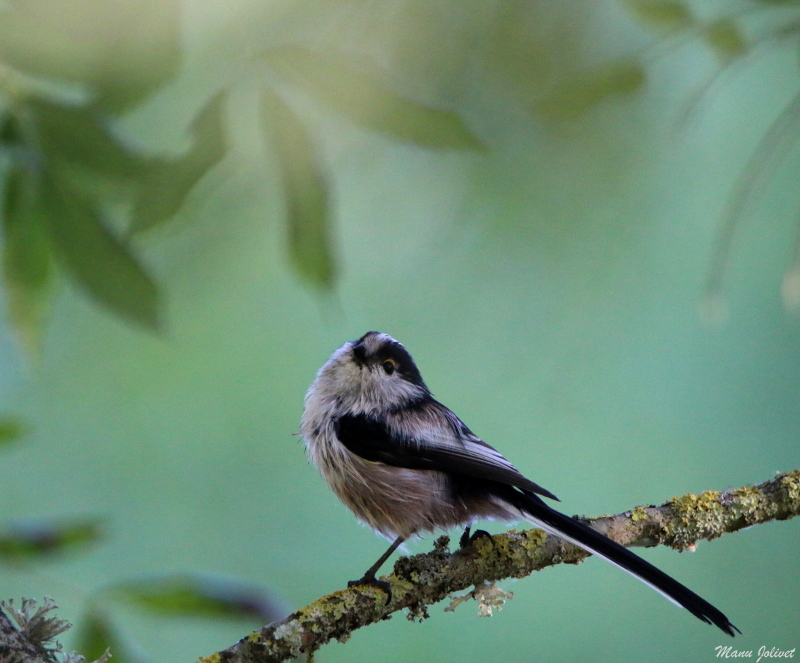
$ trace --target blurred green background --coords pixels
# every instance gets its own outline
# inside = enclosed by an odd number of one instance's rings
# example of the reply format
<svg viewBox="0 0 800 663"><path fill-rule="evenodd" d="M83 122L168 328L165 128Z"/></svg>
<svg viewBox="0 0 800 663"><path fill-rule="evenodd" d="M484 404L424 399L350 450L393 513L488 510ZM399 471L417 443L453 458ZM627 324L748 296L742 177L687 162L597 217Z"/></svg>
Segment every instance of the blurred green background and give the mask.
<svg viewBox="0 0 800 663"><path fill-rule="evenodd" d="M202 617L191 600L170 609L141 595L168 589L173 578L203 578L203 595L244 591L267 597L276 616L344 586L383 552L385 542L356 523L307 462L297 431L305 390L335 348L373 328L389 333L408 346L434 394L534 480L560 496L565 512L599 516L683 494L759 482L800 465L800 331L792 280L800 196L796 106L800 7L796 2L694 2L346 1L127 2L16 0L0 7L0 90L4 187L4 311L0 337L0 415L24 430L0 447L0 526L7 542L33 542L0 558L0 598L52 595L75 628L63 638L68 650L87 644L90 620L123 661L188 661L228 646L260 624L259 618ZM598 559L501 584L516 597L491 619L479 619L472 603L415 625L399 615L318 651L318 661L706 661L728 643L741 650L800 646L800 529L792 521L759 526L683 553L654 548L641 554L721 608L744 633L733 642ZM83 521L100 524L74 545L52 543ZM430 550L431 539L408 543L410 553Z"/></svg>

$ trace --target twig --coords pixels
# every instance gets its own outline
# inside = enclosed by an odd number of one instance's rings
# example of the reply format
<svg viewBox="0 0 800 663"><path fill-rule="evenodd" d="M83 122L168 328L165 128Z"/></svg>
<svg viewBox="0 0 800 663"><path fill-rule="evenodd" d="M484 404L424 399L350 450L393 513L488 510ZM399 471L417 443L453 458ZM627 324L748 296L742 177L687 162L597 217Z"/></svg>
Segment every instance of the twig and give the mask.
<svg viewBox="0 0 800 663"><path fill-rule="evenodd" d="M449 537L438 538L432 552L398 559L391 575L383 578L391 584L392 598L387 606L387 594L377 587L357 586L328 595L295 612L248 635L230 648L200 659L197 663L271 663L311 653L334 638L344 642L358 628L389 618L389 614L404 608L409 609L409 619L428 617L426 607L466 588L511 577L521 578L537 570L560 563L577 564L589 555L585 551L537 529L492 536L494 540L480 539L471 547L451 554L448 549ZM713 491L676 497L661 506L638 507L617 515L584 519L596 529L624 546L647 546L666 545L679 550L692 549L699 539L712 540L724 534L772 520L785 520L800 514L800 470L795 470L760 484L732 489L723 492Z"/></svg>

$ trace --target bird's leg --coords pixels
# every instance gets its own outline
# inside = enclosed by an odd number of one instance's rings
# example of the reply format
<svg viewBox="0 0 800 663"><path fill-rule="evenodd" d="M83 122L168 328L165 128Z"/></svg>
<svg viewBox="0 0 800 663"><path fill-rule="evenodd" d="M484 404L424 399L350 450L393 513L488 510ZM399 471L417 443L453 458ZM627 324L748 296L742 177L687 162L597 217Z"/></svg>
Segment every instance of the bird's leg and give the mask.
<svg viewBox="0 0 800 663"><path fill-rule="evenodd" d="M471 525L468 525L461 536L459 542L460 548L465 548L473 544L477 540L481 538L489 538L493 545L495 543L491 534L484 530L479 529L470 535Z"/></svg>
<svg viewBox="0 0 800 663"><path fill-rule="evenodd" d="M373 585L378 587L385 591L388 595L387 604L391 601L392 596L391 587L388 582L377 579L375 575L378 570L397 548L405 541L407 537L400 536L392 543L388 549L365 573L361 579L348 582L348 587L359 585Z"/></svg>

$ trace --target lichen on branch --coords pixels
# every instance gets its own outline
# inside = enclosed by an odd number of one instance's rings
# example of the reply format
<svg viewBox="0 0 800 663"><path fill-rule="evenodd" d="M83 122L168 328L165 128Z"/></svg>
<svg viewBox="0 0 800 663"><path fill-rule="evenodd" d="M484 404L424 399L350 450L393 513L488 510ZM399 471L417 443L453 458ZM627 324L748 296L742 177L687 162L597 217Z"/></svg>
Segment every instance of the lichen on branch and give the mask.
<svg viewBox="0 0 800 663"><path fill-rule="evenodd" d="M514 531L478 540L470 547L450 553L448 536L437 538L432 552L398 559L392 574L381 578L391 584L391 599L377 586L356 586L327 595L282 619L255 631L227 649L199 659L198 663L271 663L311 653L334 638L343 642L357 629L388 618L396 611L407 609L409 619L428 617L426 607L449 597L451 593L512 577L521 578L535 571L561 563L577 564L589 555L580 548L536 529L519 532ZM709 491L675 497L660 506L641 506L616 515L582 519L603 534L627 547L665 545L680 550L693 549L699 539L712 540L724 534L773 520L786 520L800 514L800 469L761 483L722 491Z"/></svg>
<svg viewBox="0 0 800 663"><path fill-rule="evenodd" d="M69 629L72 624L52 614L58 607L50 597L45 597L43 604L39 606L34 599L23 598L20 608L15 607L13 599L6 601L0 601L0 663L80 663L84 661L84 657L74 653L63 652L60 643L54 639ZM93 663L107 663L111 653L107 650L105 654Z"/></svg>

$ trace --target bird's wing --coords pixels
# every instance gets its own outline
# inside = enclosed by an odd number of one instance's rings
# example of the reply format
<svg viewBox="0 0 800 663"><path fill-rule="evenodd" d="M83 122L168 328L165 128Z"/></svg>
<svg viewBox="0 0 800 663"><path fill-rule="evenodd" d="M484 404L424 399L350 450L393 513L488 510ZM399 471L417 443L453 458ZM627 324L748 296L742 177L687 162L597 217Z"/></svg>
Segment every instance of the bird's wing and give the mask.
<svg viewBox="0 0 800 663"><path fill-rule="evenodd" d="M433 470L503 483L556 500L556 496L525 477L498 452L475 435L446 407L431 399L421 407L395 412L386 422L364 414L340 416L335 425L335 432L340 442L351 452L366 460L409 469ZM418 431L424 431L423 437Z"/></svg>

